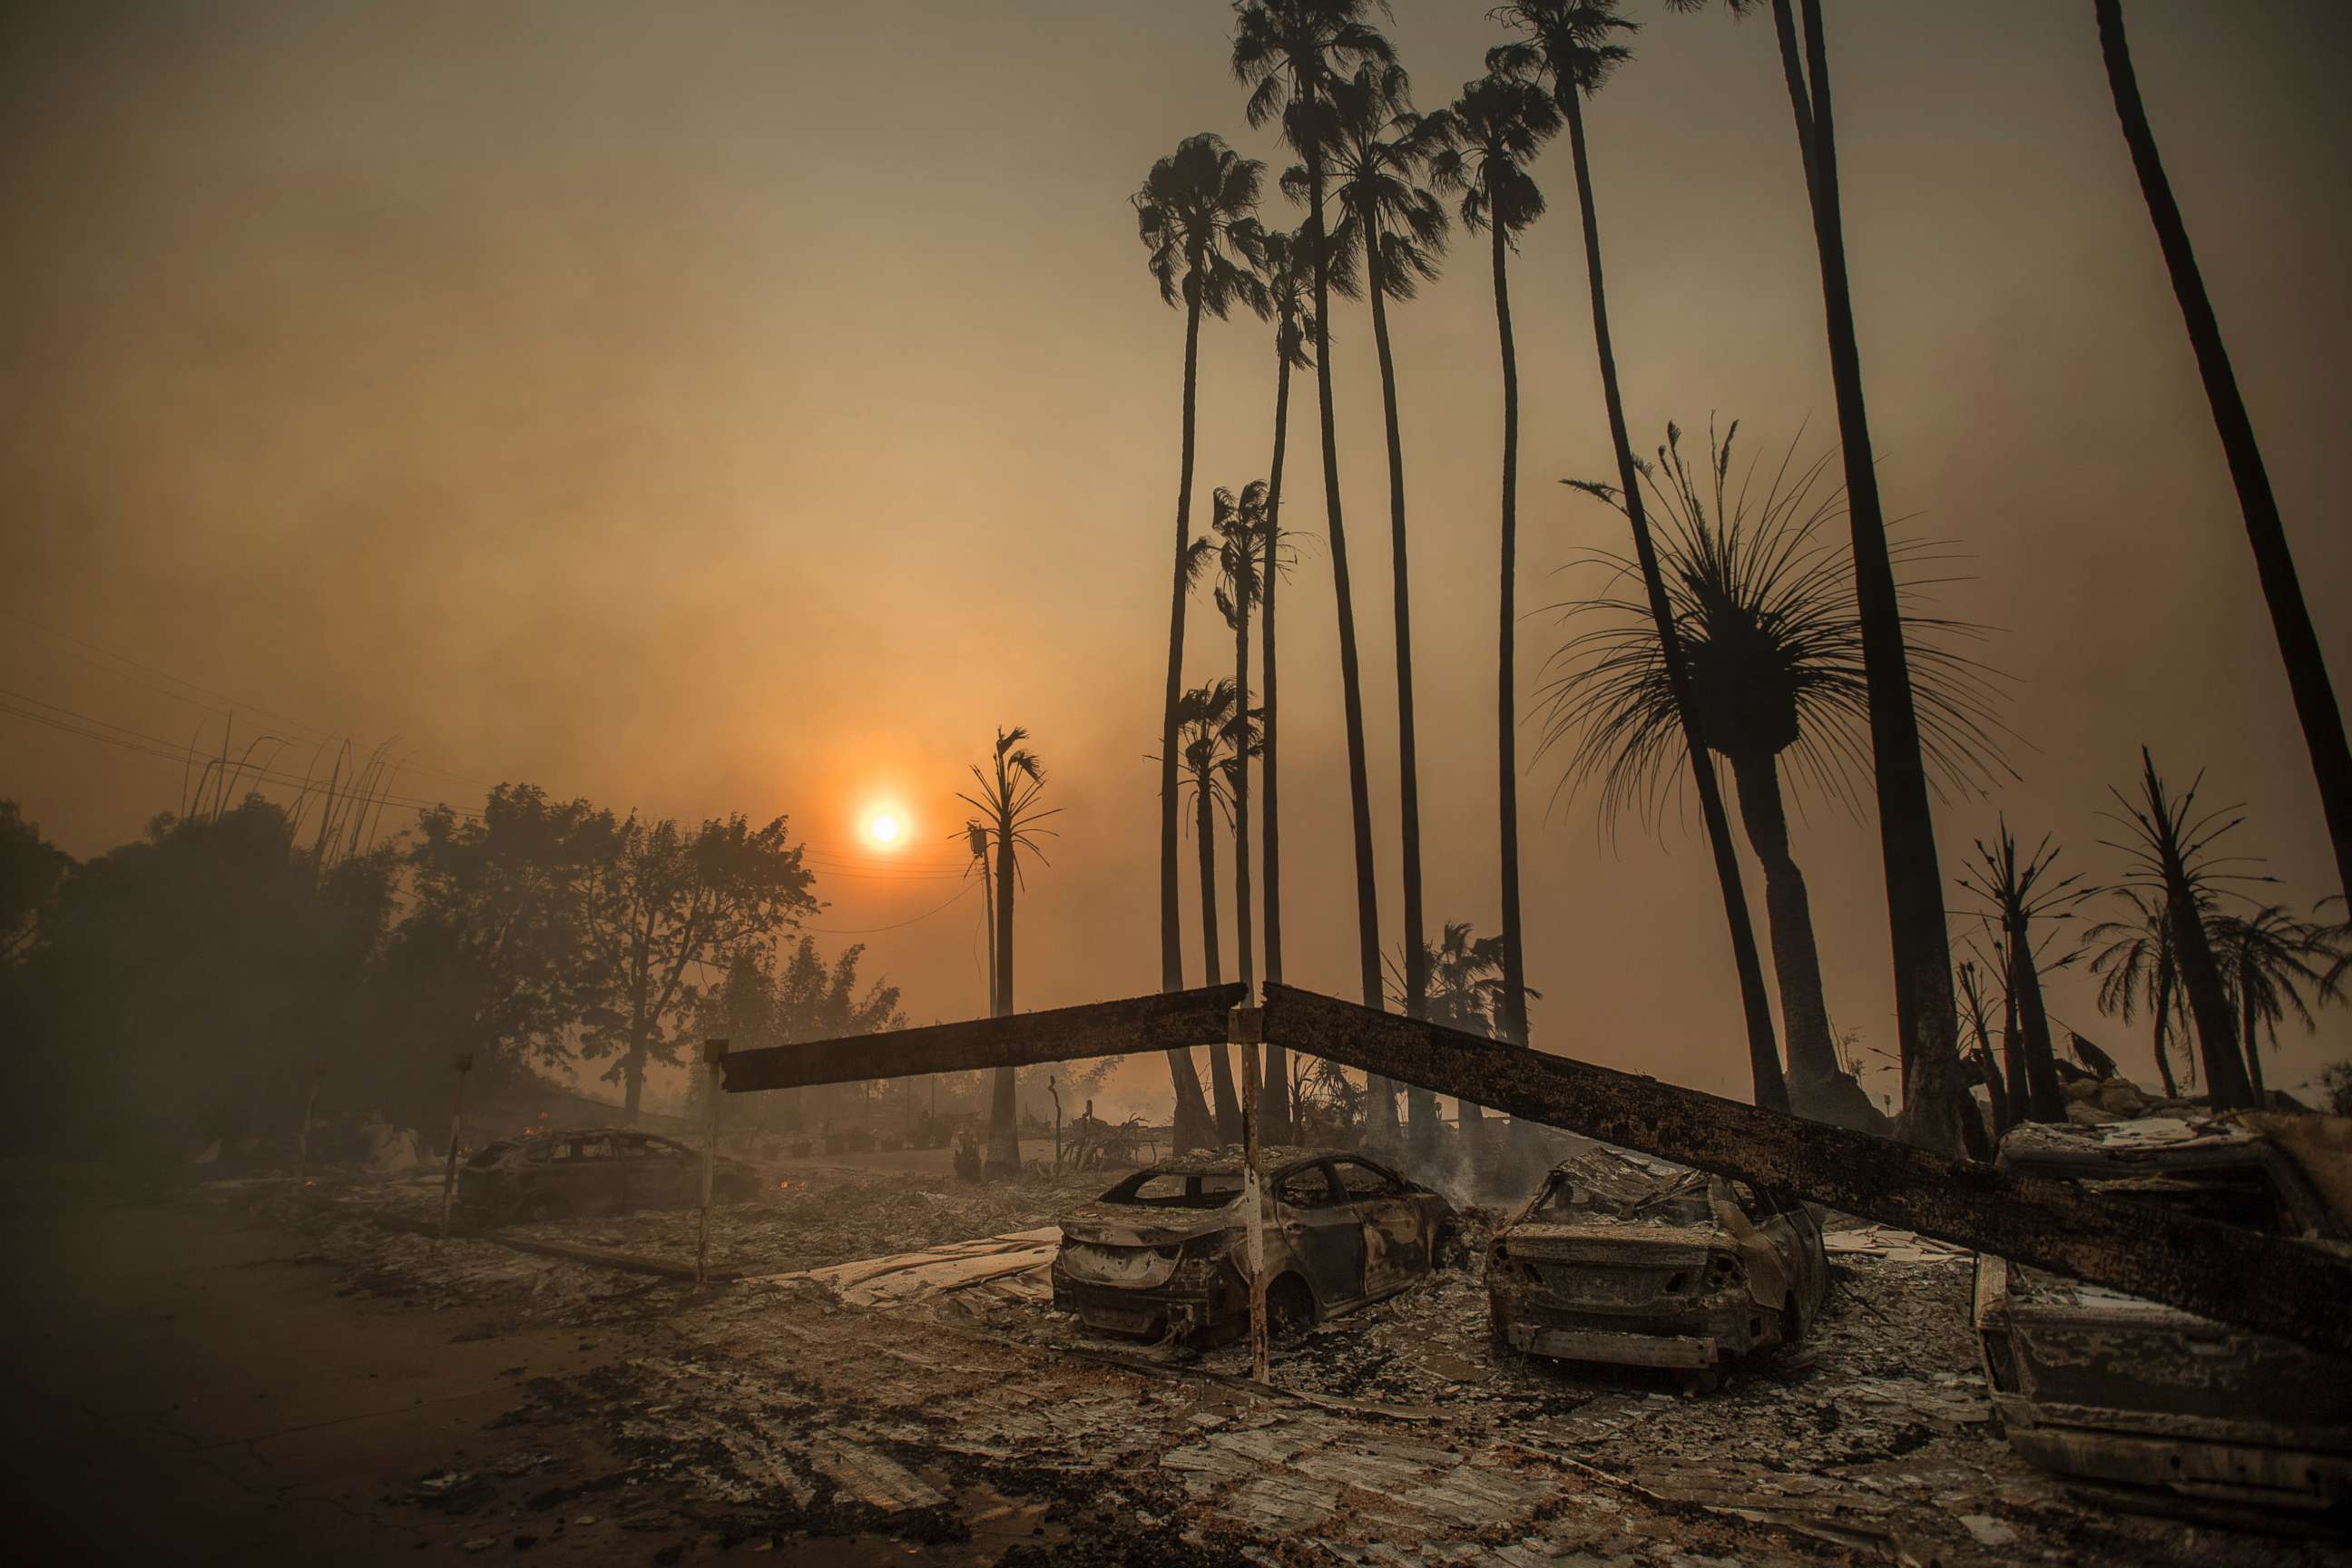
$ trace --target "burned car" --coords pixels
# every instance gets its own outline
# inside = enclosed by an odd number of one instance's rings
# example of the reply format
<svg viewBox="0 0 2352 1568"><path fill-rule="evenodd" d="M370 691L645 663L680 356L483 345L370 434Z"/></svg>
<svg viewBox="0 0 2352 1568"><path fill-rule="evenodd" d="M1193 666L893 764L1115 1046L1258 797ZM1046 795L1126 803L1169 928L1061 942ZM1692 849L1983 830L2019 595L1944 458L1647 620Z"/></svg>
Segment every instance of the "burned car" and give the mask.
<svg viewBox="0 0 2352 1568"><path fill-rule="evenodd" d="M1558 1164L1529 1205L1494 1237L1486 1264L1494 1349L1570 1361L1682 1370L1694 1384L1710 1387L1727 1361L1802 1339L1824 1300L1828 1274L1819 1215L1794 1196L1602 1149Z"/></svg>
<svg viewBox="0 0 2352 1568"><path fill-rule="evenodd" d="M1992 1405L2013 1448L2038 1465L2081 1480L2147 1489L2186 1506L2344 1512L2352 1506L2352 1363L2118 1292L1986 1256L1979 1260L1973 1313ZM2231 1122L2157 1116L2091 1126L2026 1124L2002 1141L1998 1167L2019 1174L2078 1181L2106 1196L2170 1207L2324 1247L2344 1245L2347 1215L2312 1178L2312 1161L2294 1155L2300 1123L2324 1130L2332 1119L2254 1117Z"/></svg>
<svg viewBox="0 0 2352 1568"><path fill-rule="evenodd" d="M1139 1170L1061 1220L1062 1244L1051 1269L1054 1305L1094 1329L1136 1338L1221 1338L1246 1328L1249 1308L1243 1151L1230 1147L1184 1155ZM1262 1228L1269 1324L1286 1332L1399 1292L1422 1279L1459 1247L1457 1219L1447 1199L1354 1152L1271 1147L1260 1151L1265 1203Z"/></svg>
<svg viewBox="0 0 2352 1568"><path fill-rule="evenodd" d="M541 1133L488 1143L471 1156L460 1170L457 1199L469 1214L488 1224L610 1213L630 1208L691 1206L701 1200L701 1152L661 1136L632 1129L587 1129ZM742 1162L720 1156L714 1161L712 1190L714 1201L739 1202L750 1198L761 1184L756 1170Z"/></svg>

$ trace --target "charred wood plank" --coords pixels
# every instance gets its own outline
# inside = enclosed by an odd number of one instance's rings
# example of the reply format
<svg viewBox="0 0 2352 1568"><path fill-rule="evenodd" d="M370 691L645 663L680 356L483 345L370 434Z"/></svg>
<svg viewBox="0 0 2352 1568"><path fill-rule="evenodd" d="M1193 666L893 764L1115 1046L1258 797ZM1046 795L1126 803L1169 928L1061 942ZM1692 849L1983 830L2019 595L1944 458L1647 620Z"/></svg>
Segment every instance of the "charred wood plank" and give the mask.
<svg viewBox="0 0 2352 1568"><path fill-rule="evenodd" d="M1246 1002L1246 987L1234 984L775 1047L730 1051L719 1058L727 1091L740 1092L1069 1060L1165 1048L1185 1048L1225 1040L1230 1010Z"/></svg>
<svg viewBox="0 0 2352 1568"><path fill-rule="evenodd" d="M1266 1038L1308 1054L1701 1169L1798 1193L1830 1206L2337 1354L2352 1353L2352 1258L2235 1226L2096 1196L2068 1184L2013 1176L1895 1142L1660 1082L1268 983L1263 1003Z"/></svg>

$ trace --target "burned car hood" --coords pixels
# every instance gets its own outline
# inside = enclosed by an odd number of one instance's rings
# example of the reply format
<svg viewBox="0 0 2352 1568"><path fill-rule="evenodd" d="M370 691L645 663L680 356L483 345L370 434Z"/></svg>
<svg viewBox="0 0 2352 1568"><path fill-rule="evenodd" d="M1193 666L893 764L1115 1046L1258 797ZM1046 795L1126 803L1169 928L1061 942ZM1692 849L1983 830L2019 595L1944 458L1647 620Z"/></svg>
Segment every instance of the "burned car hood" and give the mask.
<svg viewBox="0 0 2352 1568"><path fill-rule="evenodd" d="M1238 1200L1219 1209L1174 1210L1147 1205L1110 1204L1096 1200L1065 1214L1060 1223L1066 1237L1072 1241L1111 1247L1155 1247L1178 1245L1189 1240L1244 1227Z"/></svg>
<svg viewBox="0 0 2352 1568"><path fill-rule="evenodd" d="M1679 1264L1702 1263L1712 1250L1732 1251L1732 1239L1714 1227L1608 1223L1582 1225L1529 1222L1508 1228L1496 1238L1517 1256L1570 1260L1636 1261Z"/></svg>

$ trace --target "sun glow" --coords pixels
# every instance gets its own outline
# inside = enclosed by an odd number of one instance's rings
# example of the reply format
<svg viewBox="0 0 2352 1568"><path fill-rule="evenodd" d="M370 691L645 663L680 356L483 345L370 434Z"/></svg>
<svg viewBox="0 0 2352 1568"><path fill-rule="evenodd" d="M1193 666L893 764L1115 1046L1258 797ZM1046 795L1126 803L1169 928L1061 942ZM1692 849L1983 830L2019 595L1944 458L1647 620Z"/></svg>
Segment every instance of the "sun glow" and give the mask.
<svg viewBox="0 0 2352 1568"><path fill-rule="evenodd" d="M865 826L866 836L871 843L882 847L895 847L904 837L905 824L896 813L888 810L881 810L869 816Z"/></svg>

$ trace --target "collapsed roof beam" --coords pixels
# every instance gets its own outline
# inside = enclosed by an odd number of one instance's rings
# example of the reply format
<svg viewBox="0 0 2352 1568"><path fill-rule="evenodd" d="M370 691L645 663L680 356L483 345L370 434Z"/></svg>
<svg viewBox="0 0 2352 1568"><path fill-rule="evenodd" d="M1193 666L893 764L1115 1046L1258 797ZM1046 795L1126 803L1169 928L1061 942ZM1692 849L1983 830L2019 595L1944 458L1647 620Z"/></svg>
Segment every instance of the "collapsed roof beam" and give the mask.
<svg viewBox="0 0 2352 1568"><path fill-rule="evenodd" d="M2011 1175L1896 1142L1412 1019L1271 983L1265 987L1265 1037L1293 1049L1696 1167L1798 1193L1829 1206L2336 1353L2352 1353L2352 1258L2161 1208L2094 1196L2071 1184Z"/></svg>

